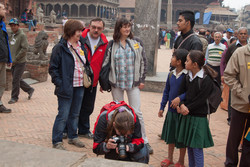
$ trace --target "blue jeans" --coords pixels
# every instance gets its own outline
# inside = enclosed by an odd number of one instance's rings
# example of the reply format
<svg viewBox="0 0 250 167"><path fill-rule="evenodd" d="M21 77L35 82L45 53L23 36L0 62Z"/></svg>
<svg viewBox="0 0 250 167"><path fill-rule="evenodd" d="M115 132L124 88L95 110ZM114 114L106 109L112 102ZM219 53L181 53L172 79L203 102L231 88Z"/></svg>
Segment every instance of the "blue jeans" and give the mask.
<svg viewBox="0 0 250 167"><path fill-rule="evenodd" d="M131 161L135 162L144 163L148 164L149 160L149 153L147 148L145 144L144 145L144 146L141 150L136 153L131 153L129 154L130 156Z"/></svg>
<svg viewBox="0 0 250 167"><path fill-rule="evenodd" d="M192 148L188 147L188 153L189 163L189 167L204 167L204 158L203 149L201 148Z"/></svg>
<svg viewBox="0 0 250 167"><path fill-rule="evenodd" d="M35 27L33 21L34 20L29 20L27 21L22 21L22 23L24 23L28 25L29 27L29 32L31 30L31 26L34 27Z"/></svg>
<svg viewBox="0 0 250 167"><path fill-rule="evenodd" d="M55 144L59 142L62 142L63 135L63 131L67 122L68 134L68 138L71 139L77 138L77 131L79 115L81 107L83 97L84 93L84 87L74 87L73 90L73 97L68 99L69 98L63 98L59 96L58 97L58 113L55 120L52 132L52 143Z"/></svg>

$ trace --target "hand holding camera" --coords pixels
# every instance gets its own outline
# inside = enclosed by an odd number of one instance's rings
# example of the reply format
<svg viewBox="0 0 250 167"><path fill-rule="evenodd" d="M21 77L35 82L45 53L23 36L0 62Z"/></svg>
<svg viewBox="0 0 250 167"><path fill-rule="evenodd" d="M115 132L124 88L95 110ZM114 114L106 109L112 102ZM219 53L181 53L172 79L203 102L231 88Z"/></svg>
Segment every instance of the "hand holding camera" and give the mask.
<svg viewBox="0 0 250 167"><path fill-rule="evenodd" d="M110 138L107 143L106 146L106 148L110 150L111 149L116 149L117 145L117 144L113 138Z"/></svg>
<svg viewBox="0 0 250 167"><path fill-rule="evenodd" d="M127 151L128 153L129 149L128 145L126 145L127 143L127 138L124 136L113 136L113 137L109 139L106 145L106 148L109 149L116 149L117 154L119 154L119 157L122 159L126 158L127 155L126 154Z"/></svg>

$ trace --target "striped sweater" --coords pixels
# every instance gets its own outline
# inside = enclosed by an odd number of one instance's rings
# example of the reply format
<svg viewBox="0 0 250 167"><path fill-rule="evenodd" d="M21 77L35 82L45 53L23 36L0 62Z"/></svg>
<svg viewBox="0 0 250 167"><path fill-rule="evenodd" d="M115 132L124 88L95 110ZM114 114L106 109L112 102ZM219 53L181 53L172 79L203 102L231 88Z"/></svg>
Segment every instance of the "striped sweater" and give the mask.
<svg viewBox="0 0 250 167"><path fill-rule="evenodd" d="M220 43L218 45L214 43L208 45L205 57L206 59L206 63L207 63L213 66L220 66L220 65L222 54L226 48L226 46L224 44Z"/></svg>

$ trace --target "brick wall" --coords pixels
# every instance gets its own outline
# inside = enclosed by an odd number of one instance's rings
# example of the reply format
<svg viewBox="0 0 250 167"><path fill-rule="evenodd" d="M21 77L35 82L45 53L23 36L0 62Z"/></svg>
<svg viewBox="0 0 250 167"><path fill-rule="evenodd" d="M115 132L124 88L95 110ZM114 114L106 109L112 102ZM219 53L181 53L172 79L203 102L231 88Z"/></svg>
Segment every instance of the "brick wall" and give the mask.
<svg viewBox="0 0 250 167"><path fill-rule="evenodd" d="M39 81L39 82L43 82L47 81L48 75L48 70L49 66L47 65L43 66L39 65L28 64L27 62L26 66L26 70L30 72L30 76L31 78Z"/></svg>

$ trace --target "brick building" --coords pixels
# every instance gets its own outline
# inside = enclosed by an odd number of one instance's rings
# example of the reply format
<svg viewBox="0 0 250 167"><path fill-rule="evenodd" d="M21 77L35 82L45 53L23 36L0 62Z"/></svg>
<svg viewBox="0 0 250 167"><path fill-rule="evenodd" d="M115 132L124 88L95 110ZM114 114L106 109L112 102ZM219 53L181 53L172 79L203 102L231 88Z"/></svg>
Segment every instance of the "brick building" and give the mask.
<svg viewBox="0 0 250 167"><path fill-rule="evenodd" d="M4 4L6 8L7 12L7 21L10 18L15 17L20 18L21 13L23 12L25 8L29 8L30 10L32 7L33 2L34 4L33 0L0 0L0 2Z"/></svg>

